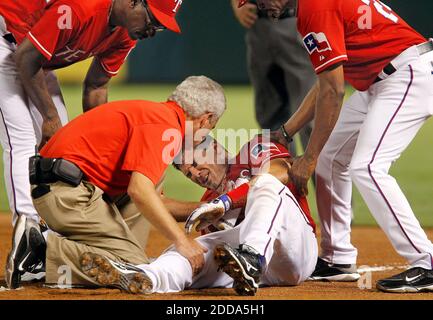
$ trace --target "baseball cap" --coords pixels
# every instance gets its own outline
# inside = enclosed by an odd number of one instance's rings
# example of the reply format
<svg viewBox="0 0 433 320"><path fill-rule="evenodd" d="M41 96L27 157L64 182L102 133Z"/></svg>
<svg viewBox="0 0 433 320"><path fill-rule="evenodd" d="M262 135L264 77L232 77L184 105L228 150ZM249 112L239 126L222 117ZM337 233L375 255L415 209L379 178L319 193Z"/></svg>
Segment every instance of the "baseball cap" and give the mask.
<svg viewBox="0 0 433 320"><path fill-rule="evenodd" d="M146 0L147 4L152 13L158 21L168 29L172 30L173 32L180 33L180 28L176 20L175 21L175 16L183 1L184 0Z"/></svg>

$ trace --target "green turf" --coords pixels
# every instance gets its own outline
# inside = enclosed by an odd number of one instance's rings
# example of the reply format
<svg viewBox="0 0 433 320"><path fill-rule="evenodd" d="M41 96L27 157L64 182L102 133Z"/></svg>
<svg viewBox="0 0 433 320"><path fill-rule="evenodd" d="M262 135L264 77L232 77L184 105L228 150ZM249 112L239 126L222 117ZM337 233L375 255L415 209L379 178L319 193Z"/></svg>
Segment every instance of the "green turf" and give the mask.
<svg viewBox="0 0 433 320"><path fill-rule="evenodd" d="M393 167L391 172L398 180L400 185L407 196L423 226L433 226L433 214L429 200L433 198L433 190L432 186L433 178L433 154L429 149L429 139L433 134L433 121L428 121L411 145ZM228 109L216 128L228 128L239 129L243 128L252 129L257 128L252 105L253 100L251 87L245 86L225 86L228 103ZM164 101L175 85L115 85L110 88L109 100L132 99L142 99L158 101ZM165 190L166 195L180 199L193 200L198 199L202 193L202 189L190 182L177 172L170 168L167 176ZM80 86L64 86L63 90L69 113L71 119L81 113L81 91ZM359 194L355 191L354 200L355 224L371 225L375 223ZM0 193L0 210L7 210L7 203L4 191ZM315 216L315 206L312 191L310 201ZM237 150L229 150L233 153ZM4 184L0 187L4 190Z"/></svg>

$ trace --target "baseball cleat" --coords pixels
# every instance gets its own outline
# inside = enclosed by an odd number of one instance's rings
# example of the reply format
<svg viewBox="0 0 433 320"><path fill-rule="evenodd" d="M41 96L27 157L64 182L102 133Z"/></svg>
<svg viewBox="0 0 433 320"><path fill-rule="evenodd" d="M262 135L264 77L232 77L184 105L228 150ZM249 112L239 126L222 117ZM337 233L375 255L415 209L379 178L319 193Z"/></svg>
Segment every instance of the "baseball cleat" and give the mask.
<svg viewBox="0 0 433 320"><path fill-rule="evenodd" d="M356 281L360 278L360 274L357 272L357 268L355 264L332 264L327 262L319 257L314 271L312 275L309 278L310 281L320 281L343 282L352 282Z"/></svg>
<svg viewBox="0 0 433 320"><path fill-rule="evenodd" d="M45 266L46 244L45 240L41 232L39 224L33 220L21 215L16 223L13 231L12 248L7 258L5 274L7 286L11 289L15 289L19 287L21 282L21 277L26 273L36 273L45 272Z"/></svg>
<svg viewBox="0 0 433 320"><path fill-rule="evenodd" d="M21 277L21 283L26 282L35 282L42 281L45 277L46 273L45 272L45 266L42 267L44 268L37 268L39 269L32 272L25 272Z"/></svg>
<svg viewBox="0 0 433 320"><path fill-rule="evenodd" d="M227 244L221 244L214 248L214 258L220 270L224 272L234 279L233 287L238 295L249 296L254 296L259 286L260 277L265 263L265 258L258 253L250 246L243 244L237 249L233 248Z"/></svg>
<svg viewBox="0 0 433 320"><path fill-rule="evenodd" d="M98 254L88 252L83 254L80 259L81 269L85 274L93 279L101 286L118 288L129 293L138 294L148 294L152 293L153 284L151 280L144 271L130 264L117 262Z"/></svg>
<svg viewBox="0 0 433 320"><path fill-rule="evenodd" d="M429 292L433 292L433 270L430 270L419 267L415 267L405 271L401 273L388 278L377 281L376 286L377 289L385 292L396 293L406 293Z"/></svg>

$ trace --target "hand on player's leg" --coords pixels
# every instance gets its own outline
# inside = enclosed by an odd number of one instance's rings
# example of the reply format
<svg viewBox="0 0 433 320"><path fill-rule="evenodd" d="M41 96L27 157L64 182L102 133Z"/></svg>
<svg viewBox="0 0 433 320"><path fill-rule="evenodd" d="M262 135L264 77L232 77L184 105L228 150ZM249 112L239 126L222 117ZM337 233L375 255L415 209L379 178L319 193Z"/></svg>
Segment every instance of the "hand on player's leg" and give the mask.
<svg viewBox="0 0 433 320"><path fill-rule="evenodd" d="M194 275L198 274L204 266L204 254L209 250L198 243L198 242L192 239L184 238L186 239L176 243L175 242L175 246L178 252L183 256L190 262L192 269Z"/></svg>

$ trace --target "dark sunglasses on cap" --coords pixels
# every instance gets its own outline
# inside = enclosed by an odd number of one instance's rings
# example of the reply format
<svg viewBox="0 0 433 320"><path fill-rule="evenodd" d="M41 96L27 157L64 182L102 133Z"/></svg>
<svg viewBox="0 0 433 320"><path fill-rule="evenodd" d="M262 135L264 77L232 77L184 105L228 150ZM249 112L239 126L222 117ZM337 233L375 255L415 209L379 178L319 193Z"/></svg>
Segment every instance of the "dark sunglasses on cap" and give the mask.
<svg viewBox="0 0 433 320"><path fill-rule="evenodd" d="M151 22L152 27L153 27L156 32L166 30L167 28L163 25L155 18L147 4L146 0L141 0L142 3L144 7Z"/></svg>

